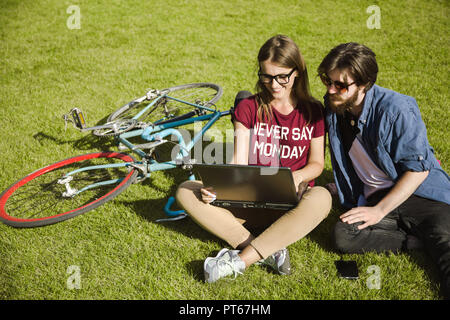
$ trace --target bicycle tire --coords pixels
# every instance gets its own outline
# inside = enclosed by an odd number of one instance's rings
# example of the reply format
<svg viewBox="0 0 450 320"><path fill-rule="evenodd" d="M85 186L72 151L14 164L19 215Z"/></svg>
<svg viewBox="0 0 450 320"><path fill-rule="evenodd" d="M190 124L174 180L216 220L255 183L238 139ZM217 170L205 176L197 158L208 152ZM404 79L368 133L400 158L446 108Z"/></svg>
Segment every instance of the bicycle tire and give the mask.
<svg viewBox="0 0 450 320"><path fill-rule="evenodd" d="M194 83L176 86L160 90L163 92L167 91L170 96L177 94L181 94L182 92L188 94L188 90L193 90L193 94L187 98L183 97L179 98L188 102L199 104L206 107L211 107L220 99L223 93L223 90L221 86L212 83L208 83ZM157 103L140 118L143 122L150 123L154 123L163 118L169 116L169 113L173 112L173 117L177 117L188 112L193 110L193 107L185 104L175 102L169 99L166 100L162 99ZM148 100L146 95L133 100L119 108L109 116L107 120L108 122L123 118L131 118L139 112L139 109L143 109L152 100ZM161 105L169 103L174 104L173 108L163 107L167 110L162 111ZM208 90L204 95L204 97L200 96L202 90Z"/></svg>
<svg viewBox="0 0 450 320"><path fill-rule="evenodd" d="M131 155L115 152L96 152L65 159L37 170L16 182L6 189L0 196L0 221L12 227L38 227L52 224L72 218L94 209L117 196L127 188L136 178L138 174L138 169L125 167L93 170L78 173L73 180L75 187L81 187L83 183L90 184L100 179L93 174L103 175L102 179L109 178L116 174L123 179L115 185L105 186L90 189L73 197L62 196L66 186L58 182L63 175L76 169L90 165L102 164L102 162L114 163L129 162L136 162ZM21 215L27 213L27 218Z"/></svg>

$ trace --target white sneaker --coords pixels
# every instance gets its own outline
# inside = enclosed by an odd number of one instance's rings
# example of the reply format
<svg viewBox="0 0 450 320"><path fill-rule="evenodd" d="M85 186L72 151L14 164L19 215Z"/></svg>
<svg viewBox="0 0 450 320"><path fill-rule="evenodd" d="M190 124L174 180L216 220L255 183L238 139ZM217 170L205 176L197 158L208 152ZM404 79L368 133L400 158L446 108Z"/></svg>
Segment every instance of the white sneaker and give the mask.
<svg viewBox="0 0 450 320"><path fill-rule="evenodd" d="M278 273L281 275L287 275L291 274L291 270L289 253L287 249L285 248L284 248L274 253L265 259L260 260L256 263L259 265L266 265L272 268Z"/></svg>
<svg viewBox="0 0 450 320"><path fill-rule="evenodd" d="M238 257L239 250L231 250L224 248L214 257L208 257L204 262L204 268L205 282L212 283L222 278L233 274L235 279L238 274L242 274L245 269L245 262L241 260L239 256Z"/></svg>

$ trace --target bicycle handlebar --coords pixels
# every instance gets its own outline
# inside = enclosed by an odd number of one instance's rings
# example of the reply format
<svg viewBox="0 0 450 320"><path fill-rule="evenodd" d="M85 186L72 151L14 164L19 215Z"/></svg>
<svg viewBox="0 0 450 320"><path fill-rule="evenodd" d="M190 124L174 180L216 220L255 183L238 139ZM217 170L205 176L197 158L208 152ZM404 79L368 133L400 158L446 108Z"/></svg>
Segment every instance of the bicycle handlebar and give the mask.
<svg viewBox="0 0 450 320"><path fill-rule="evenodd" d="M172 195L168 200L164 208L165 214L171 217L181 215L181 214L185 214L185 211L183 210L172 211L171 208L170 208L175 201L175 199Z"/></svg>

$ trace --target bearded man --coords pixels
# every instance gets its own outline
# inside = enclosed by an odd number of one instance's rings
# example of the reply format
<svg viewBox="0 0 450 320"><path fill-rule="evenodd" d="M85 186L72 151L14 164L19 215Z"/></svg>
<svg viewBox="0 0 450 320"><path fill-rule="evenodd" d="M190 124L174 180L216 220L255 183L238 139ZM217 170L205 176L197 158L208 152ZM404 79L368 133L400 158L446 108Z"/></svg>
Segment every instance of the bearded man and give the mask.
<svg viewBox="0 0 450 320"><path fill-rule="evenodd" d="M318 73L327 90L324 100L335 186L341 204L349 210L343 213L335 226L333 239L337 249L345 253L361 253L369 251L397 251L423 248L437 265L442 280L441 287L445 298L450 298L450 179L436 158L428 140L425 126L415 99L376 85L378 66L373 51L365 46L357 43L344 43L332 49L318 67Z"/></svg>

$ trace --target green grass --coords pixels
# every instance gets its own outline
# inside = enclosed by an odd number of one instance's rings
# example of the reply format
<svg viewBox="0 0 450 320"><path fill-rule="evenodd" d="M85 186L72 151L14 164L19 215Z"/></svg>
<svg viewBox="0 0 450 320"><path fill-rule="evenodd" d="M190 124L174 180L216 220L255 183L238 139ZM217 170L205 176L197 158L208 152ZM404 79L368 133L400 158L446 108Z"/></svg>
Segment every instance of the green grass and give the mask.
<svg viewBox="0 0 450 320"><path fill-rule="evenodd" d="M66 132L60 116L76 106L84 111L90 124L95 124L121 105L151 88L161 88L184 83L206 81L220 84L225 92L218 104L223 110L231 106L236 92L243 89L252 90L255 83L257 51L266 39L278 33L285 34L294 39L302 50L308 66L312 93L320 99L325 91L314 71L326 53L338 43L353 41L364 43L376 52L380 68L379 85L416 97L428 129L429 139L446 171L450 172L449 113L449 5L447 1L340 1L338 5L331 1L132 1L19 1L0 1L0 85L0 141L2 178L0 184L2 190L19 178L45 165L77 154L113 148L111 144L70 128ZM182 171L154 173L152 179L131 187L117 198L92 212L56 225L33 229L16 229L0 224L0 299L439 299L437 274L425 253L344 255L344 259L356 259L362 276L356 282L337 278L333 261L341 257L331 248L330 233L341 210L336 202L329 217L308 236L289 247L294 274L288 277L280 277L256 265L234 281L222 281L209 286L203 282L202 260L226 245L201 229L190 219L175 222L155 223L155 219L165 217L162 209L167 198L186 177ZM371 30L366 27L366 8L374 3L381 8L381 30ZM74 3L81 9L81 29L68 30L66 9ZM381 288L377 290L367 288L367 267L377 265L381 270ZM81 289L69 290L67 268L72 265L79 266L81 273ZM326 168L318 183L323 185L332 179L328 152ZM215 124L221 130L231 129L231 122L226 118Z"/></svg>

